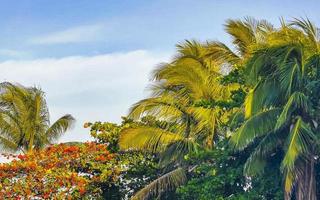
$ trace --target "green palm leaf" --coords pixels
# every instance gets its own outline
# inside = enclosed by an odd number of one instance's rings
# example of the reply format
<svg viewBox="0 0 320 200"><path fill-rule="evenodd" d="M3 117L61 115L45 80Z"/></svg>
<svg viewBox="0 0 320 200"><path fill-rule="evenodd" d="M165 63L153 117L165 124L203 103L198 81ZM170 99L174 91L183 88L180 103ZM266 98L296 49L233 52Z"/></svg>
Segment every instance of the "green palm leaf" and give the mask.
<svg viewBox="0 0 320 200"><path fill-rule="evenodd" d="M307 97L303 93L299 92L294 92L290 97L285 106L278 119L276 124L275 129L276 130L280 128L288 122L290 122L292 113L298 110L301 112L299 113L308 113L310 109L309 106L309 101Z"/></svg>
<svg viewBox="0 0 320 200"><path fill-rule="evenodd" d="M266 162L267 159L274 150L282 144L282 140L280 132L275 132L265 136L259 143L258 145L250 155L245 164L244 169L245 174L250 176L254 175L261 174L266 165L267 161Z"/></svg>
<svg viewBox="0 0 320 200"><path fill-rule="evenodd" d="M295 166L295 163L298 157L308 153L310 149L311 145L315 141L317 141L317 138L312 131L309 126L309 125L304 122L301 117L298 117L298 118L291 130L288 138L286 143L287 143L286 149L285 151L286 153L282 162L282 169L286 169L293 170Z"/></svg>
<svg viewBox="0 0 320 200"><path fill-rule="evenodd" d="M135 194L131 199L134 200L145 200L150 199L153 197L160 197L161 194L166 191L171 191L184 184L187 180L186 174L184 169L180 168L178 168L164 175L153 181Z"/></svg>
<svg viewBox="0 0 320 200"><path fill-rule="evenodd" d="M74 125L75 120L73 116L69 114L68 114L66 115L65 115L60 118L50 126L46 132L46 137L50 143L56 140L64 133Z"/></svg>
<svg viewBox="0 0 320 200"><path fill-rule="evenodd" d="M230 141L233 146L237 149L243 149L249 144L256 138L267 134L268 133L272 132L276 123L276 120L281 111L282 110L278 108L274 108L269 110L263 111L253 116L246 121L237 131L237 132L232 135Z"/></svg>

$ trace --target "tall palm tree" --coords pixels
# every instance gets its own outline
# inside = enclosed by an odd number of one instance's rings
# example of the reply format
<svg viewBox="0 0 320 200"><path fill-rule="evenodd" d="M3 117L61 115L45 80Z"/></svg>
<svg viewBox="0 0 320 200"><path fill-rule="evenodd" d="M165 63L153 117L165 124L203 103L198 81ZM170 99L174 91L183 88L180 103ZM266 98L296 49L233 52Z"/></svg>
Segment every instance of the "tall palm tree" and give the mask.
<svg viewBox="0 0 320 200"><path fill-rule="evenodd" d="M226 96L230 95L230 88L220 86L218 79L220 73L217 66L203 58L205 49L200 43L193 41L186 41L184 44L178 45L178 53L172 62L162 64L155 70L153 75L155 83L152 87L152 97L143 100L135 104L130 111L129 117L133 119L138 120L147 115L155 116L158 120L169 122L175 126L153 127L143 126L126 129L121 133L119 145L123 149L127 149L131 148L144 151L148 150L160 154L160 165L165 167L165 174L151 183L133 197L135 198L146 199L153 195L159 195L166 189L172 189L185 181L185 170L189 167L184 165L184 156L190 153L196 152L202 148L212 148L214 136L218 132L219 116L223 112L222 108L206 107L196 106L197 101L205 99L209 101L221 99Z"/></svg>
<svg viewBox="0 0 320 200"><path fill-rule="evenodd" d="M296 19L289 24L283 23L281 28L268 36L268 44L263 48L257 50L249 60L246 67L249 76L249 83L254 87L248 94L245 103L245 113L246 119L244 123L231 138L232 144L238 149L244 149L257 138L259 142L256 148L247 161L245 168L246 174L253 175L262 171L269 157L281 149L284 155L281 166L284 175L285 199L290 199L293 191L295 191L295 196L297 200L308 199L313 200L317 199L316 195L315 172L314 168L315 162L315 156L319 152L318 137L320 118L318 113L319 105L320 68L319 39L318 29L308 20Z"/></svg>
<svg viewBox="0 0 320 200"><path fill-rule="evenodd" d="M74 119L71 115L68 114L63 116L51 125L50 126L49 113L43 92L39 89L35 87L25 87L18 84L13 84L6 82L0 84L0 145L2 149L16 152L17 151L29 152L35 149L40 149L50 144L56 140L73 125Z"/></svg>
<svg viewBox="0 0 320 200"><path fill-rule="evenodd" d="M153 72L153 79L156 83L151 87L153 96L139 102L132 107L129 116L134 119L139 119L144 116L151 115L159 119L175 123L175 129L146 127L140 127L124 130L120 138L120 147L123 149L131 148L141 150L149 150L160 153L162 163L166 166L171 166L171 172L165 174L154 181L136 194L133 198L142 199L146 199L153 195L154 196L160 195L166 189L172 189L185 182L185 172L188 166L183 165L183 157L189 153L196 152L201 148L208 149L212 148L215 135L219 132L219 124L221 124L221 119L227 119L230 114L234 113L238 109L233 109L226 111L224 107L217 105L219 101L225 101L229 99L232 91L239 89L240 84L233 84L221 85L221 79L227 73L224 73L224 68L236 69L250 53L252 46L256 45L261 42L263 37L267 32L273 29L266 21L258 21L248 18L244 21L236 20L228 20L226 27L227 32L233 37L233 41L236 51L232 50L222 43L218 42L209 42L206 44L202 44L195 41L186 41L185 43L177 45L178 53L170 63L163 63ZM201 102L205 102L209 105L203 106ZM173 183L167 182L173 179ZM248 31L251 35L247 35Z"/></svg>

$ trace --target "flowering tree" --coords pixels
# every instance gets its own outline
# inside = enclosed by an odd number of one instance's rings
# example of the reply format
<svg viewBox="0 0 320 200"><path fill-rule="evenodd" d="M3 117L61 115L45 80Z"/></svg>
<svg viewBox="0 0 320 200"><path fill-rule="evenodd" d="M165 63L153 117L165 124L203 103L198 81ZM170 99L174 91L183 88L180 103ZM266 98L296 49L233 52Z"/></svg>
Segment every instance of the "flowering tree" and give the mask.
<svg viewBox="0 0 320 200"><path fill-rule="evenodd" d="M102 183L110 184L118 180L119 169L113 164L115 161L115 155L109 152L106 144L98 144L93 142L87 143L60 144L51 146L43 150L36 151L22 155L8 155L15 159L9 163L0 164L0 196L9 199L13 198L18 199L24 198L51 199L72 199L86 196L90 198L99 197L102 192L98 185Z"/></svg>
<svg viewBox="0 0 320 200"><path fill-rule="evenodd" d="M151 117L144 117L141 121L135 122L123 116L121 124L116 124L108 122L96 122L92 123L88 122L84 124L84 128L90 128L90 133L93 138L99 143L108 145L108 149L115 154L116 158L118 161L118 166L121 166L121 170L118 181L110 187L110 186L103 187L104 191L103 197L106 199L128 199L138 190L151 181L156 178L159 172L158 168L158 164L156 156L150 153L145 153L138 151L120 151L118 144L119 137L121 130L131 127L136 127L142 125L155 125L156 121Z"/></svg>

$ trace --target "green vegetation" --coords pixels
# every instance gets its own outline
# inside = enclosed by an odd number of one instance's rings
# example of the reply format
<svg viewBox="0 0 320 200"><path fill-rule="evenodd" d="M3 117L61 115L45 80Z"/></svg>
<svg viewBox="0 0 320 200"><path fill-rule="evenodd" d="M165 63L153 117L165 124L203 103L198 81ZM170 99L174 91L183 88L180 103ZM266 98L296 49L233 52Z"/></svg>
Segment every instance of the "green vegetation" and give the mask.
<svg viewBox="0 0 320 200"><path fill-rule="evenodd" d="M320 93L320 38L318 28L307 19L295 19L288 23L281 21L281 25L278 29L266 21L247 18L243 20L228 20L225 25L226 33L232 38L232 47L217 41L200 42L188 40L177 45L177 53L170 62L160 64L152 73L151 95L133 105L130 109L128 116L122 118L122 124L103 122L85 123L84 128L90 128L90 133L94 140L93 147L101 145L99 151L106 152L106 157L92 153L94 157L75 154L72 159L79 158L78 162L70 162L68 170L79 173L79 168L97 178L93 182L87 177L82 180L87 184L76 184L78 189L72 189L66 194L59 194L61 198L72 198L72 194L104 199L170 199L193 200L277 199L315 200L319 197L320 167L318 160L319 155ZM64 116L50 126L47 107L41 90L3 82L0 86L0 137L2 150L20 151L25 152L27 157L43 150L71 126L73 119L70 115ZM5 164L6 173L0 173L0 190L5 185L7 189L13 182L8 181L8 174L15 164ZM43 197L41 192L27 192L28 197ZM16 194L25 194L18 186ZM42 169L35 167L42 178ZM81 144L67 144L74 147ZM27 176L24 172L19 178Z"/></svg>
<svg viewBox="0 0 320 200"><path fill-rule="evenodd" d="M49 114L43 92L39 89L34 87L27 88L20 85L16 85L6 82L0 84L0 128L1 136L0 134L1 147L7 150L16 151L20 150L24 152L32 151L34 149L41 149L57 140L65 131L72 126L74 119L71 115L68 114L63 116L51 125L50 124Z"/></svg>

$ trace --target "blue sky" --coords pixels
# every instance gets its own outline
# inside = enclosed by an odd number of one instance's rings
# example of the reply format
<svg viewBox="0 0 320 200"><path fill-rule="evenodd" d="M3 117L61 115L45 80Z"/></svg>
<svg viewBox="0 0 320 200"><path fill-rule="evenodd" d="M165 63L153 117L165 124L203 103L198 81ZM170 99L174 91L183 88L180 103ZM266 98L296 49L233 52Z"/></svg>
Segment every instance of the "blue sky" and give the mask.
<svg viewBox="0 0 320 200"><path fill-rule="evenodd" d="M225 20L250 16L260 19L266 19L277 25L281 16L287 19L307 16L314 22L319 25L320 21L319 9L320 3L314 0L307 1L245 0L241 1L223 0L163 0L159 1L141 0L79 0L75 1L61 0L50 1L46 0L0 0L0 80L17 82L27 85L38 85L46 92L49 106L53 120L65 113L72 113L77 119L77 123L74 129L64 136L60 141L85 140L90 139L88 131L82 128L83 122L97 120L118 122L121 115L125 115L130 105L147 95L144 89L147 85L150 71L157 63L168 60L174 51L174 45L186 39L213 40L218 40L229 43L229 38L224 34L223 27Z"/></svg>

